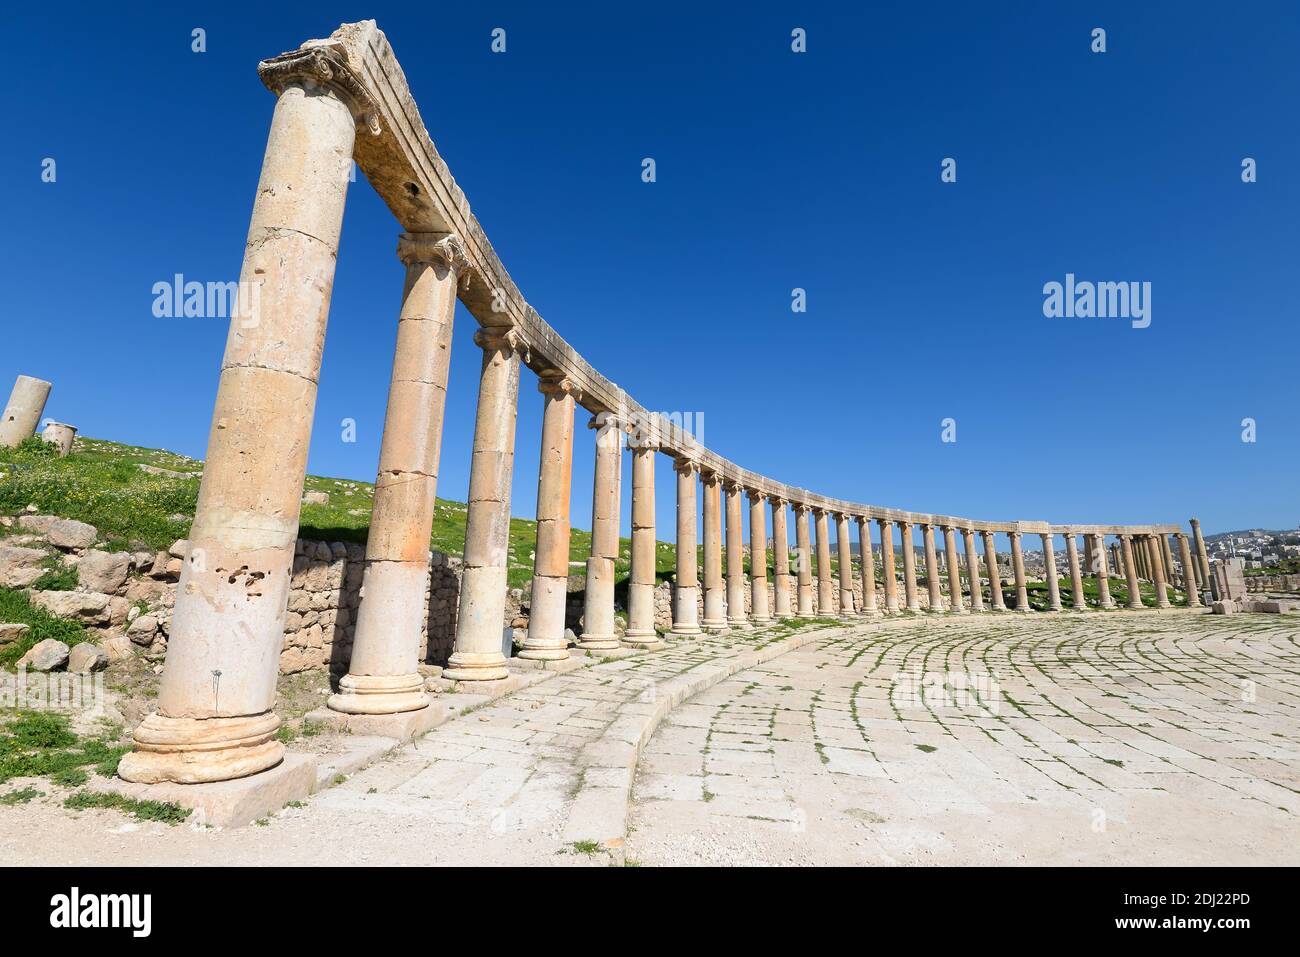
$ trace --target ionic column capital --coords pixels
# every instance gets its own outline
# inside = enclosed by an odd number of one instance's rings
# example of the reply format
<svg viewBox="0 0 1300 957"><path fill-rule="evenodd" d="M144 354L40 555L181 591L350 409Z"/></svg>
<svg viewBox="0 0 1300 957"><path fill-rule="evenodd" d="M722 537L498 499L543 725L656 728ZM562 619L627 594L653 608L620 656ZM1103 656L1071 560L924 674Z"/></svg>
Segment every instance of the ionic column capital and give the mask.
<svg viewBox="0 0 1300 957"><path fill-rule="evenodd" d="M527 362L530 358L530 350L527 342L515 325L508 326L481 327L474 335L474 343L487 352L497 352L505 354L518 352Z"/></svg>
<svg viewBox="0 0 1300 957"><path fill-rule="evenodd" d="M753 503L761 503L766 501L768 497L767 493L760 490L750 488L745 490L752 504Z"/></svg>
<svg viewBox="0 0 1300 957"><path fill-rule="evenodd" d="M572 396L579 401L581 397L581 391L573 380L563 373L555 370L549 370L539 375L538 384L538 391L545 395Z"/></svg>
<svg viewBox="0 0 1300 957"><path fill-rule="evenodd" d="M693 475L700 470L699 463L688 457L680 456L675 458L673 467L675 472L680 475Z"/></svg>
<svg viewBox="0 0 1300 957"><path fill-rule="evenodd" d="M365 126L373 136L379 136L382 130L379 120L379 110L375 99L349 65L343 48L326 43L308 46L261 61L258 66L258 74L265 86L278 96L289 86L300 84L310 87L328 89L347 105L357 123Z"/></svg>
<svg viewBox="0 0 1300 957"><path fill-rule="evenodd" d="M399 237L397 251L398 258L406 265L410 266L417 263L443 264L457 276L470 264L464 245L458 236L452 233L401 233Z"/></svg>

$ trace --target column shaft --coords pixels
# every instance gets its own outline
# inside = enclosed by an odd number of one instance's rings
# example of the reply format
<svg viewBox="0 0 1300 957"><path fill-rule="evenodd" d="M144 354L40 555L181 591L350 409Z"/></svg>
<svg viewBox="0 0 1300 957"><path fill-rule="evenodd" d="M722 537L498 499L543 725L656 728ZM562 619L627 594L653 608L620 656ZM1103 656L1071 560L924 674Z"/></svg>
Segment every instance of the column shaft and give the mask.
<svg viewBox="0 0 1300 957"><path fill-rule="evenodd" d="M1195 563L1187 536L1180 532L1178 536L1180 560L1183 566L1184 586L1186 590L1187 602L1187 607L1198 607L1202 605L1199 592L1196 586L1194 568Z"/></svg>
<svg viewBox="0 0 1300 957"><path fill-rule="evenodd" d="M273 708L317 384L355 134L353 112L335 90L305 68L277 72L277 99L255 200L240 277L241 294L229 329L188 555L182 569L156 710L134 732L135 750L122 759L117 773L128 781L193 783L242 777L279 764L285 751L275 735L280 723Z"/></svg>
<svg viewBox="0 0 1300 957"><path fill-rule="evenodd" d="M582 634L577 643L578 647L588 650L610 650L620 647L615 627L615 583L619 544L621 491L622 433L620 422L604 412L592 418L587 426L596 430L592 512L591 552L586 565L586 580Z"/></svg>
<svg viewBox="0 0 1300 957"><path fill-rule="evenodd" d="M863 606L860 613L865 616L874 616L879 614L877 603L874 557L870 535L870 520L864 516L859 516L857 520L859 532L861 572L863 579Z"/></svg>
<svg viewBox="0 0 1300 957"><path fill-rule="evenodd" d="M655 448L637 447L632 450L632 479L631 564L628 595L628 625L622 641L629 646L639 647L653 644L660 640L655 628L655 588L657 580L657 548L655 524Z"/></svg>
<svg viewBox="0 0 1300 957"><path fill-rule="evenodd" d="M767 567L767 547L765 513L765 495L749 489L750 544L751 568L751 605L753 621L758 624L766 624L772 620L768 604Z"/></svg>
<svg viewBox="0 0 1300 957"><path fill-rule="evenodd" d="M1071 581L1072 607L1077 610L1085 610L1087 606L1075 533L1069 531L1065 536L1067 551L1067 561L1069 566ZM1089 547L1085 552L1091 552ZM1084 541L1088 541L1087 536Z"/></svg>
<svg viewBox="0 0 1300 957"><path fill-rule="evenodd" d="M809 523L809 510L806 505L796 504L794 507L796 520L797 578L797 615L803 618L813 617L814 613L811 567L812 557Z"/></svg>
<svg viewBox="0 0 1300 957"><path fill-rule="evenodd" d="M1098 591L1099 605L1102 609L1111 609L1115 608L1109 587L1109 572L1105 536L1099 534L1094 536L1093 555L1096 564L1094 571L1096 578Z"/></svg>
<svg viewBox="0 0 1300 957"><path fill-rule="evenodd" d="M786 503L778 499L771 499L773 539L774 577L774 613L776 618L788 618L792 615L789 558L789 547Z"/></svg>
<svg viewBox="0 0 1300 957"><path fill-rule="evenodd" d="M927 523L922 525L926 571L928 606L926 611L937 612L941 610L942 595L934 535L934 526Z"/></svg>
<svg viewBox="0 0 1300 957"><path fill-rule="evenodd" d="M691 460L679 459L676 464L677 492L676 578L673 599L673 635L681 637L699 635L699 599L697 530L696 465Z"/></svg>
<svg viewBox="0 0 1300 957"><path fill-rule="evenodd" d="M882 556L882 583L884 588L886 614L895 614L899 609L897 591L897 575L893 534L893 523L886 519L876 519L881 542Z"/></svg>
<svg viewBox="0 0 1300 957"><path fill-rule="evenodd" d="M817 614L822 617L831 617L835 615L834 586L832 577L829 535L829 516L825 510L814 510L815 524L817 571L817 589L818 601Z"/></svg>
<svg viewBox="0 0 1300 957"><path fill-rule="evenodd" d="M348 674L341 679L339 693L328 698L329 708L346 713L369 714L398 713L426 707L429 702L417 669L420 644L428 614L429 540L433 521L458 272L467 264L459 240L452 236L403 234L397 252L407 268L364 567L362 593Z"/></svg>
<svg viewBox="0 0 1300 957"><path fill-rule="evenodd" d="M466 540L454 649L443 676L462 681L494 680L506 677L504 620L508 577L509 528L515 437L521 369L520 354L526 347L516 330L496 328L479 330L474 340L484 351L480 378L466 520Z"/></svg>
<svg viewBox="0 0 1300 957"><path fill-rule="evenodd" d="M1013 570L1016 592L1016 612L1027 613L1030 609L1028 600L1026 580L1021 541L1021 532L1014 531L1009 533L1011 543Z"/></svg>
<svg viewBox="0 0 1300 957"><path fill-rule="evenodd" d="M0 418L0 447L14 447L33 435L39 424L51 387L51 382L24 375L18 375L7 403Z"/></svg>
<svg viewBox="0 0 1300 957"><path fill-rule="evenodd" d="M1125 534L1120 536L1121 551L1127 579L1128 595L1127 607L1131 609L1140 609L1144 606L1141 600L1138 573L1135 555L1135 549L1130 535Z"/></svg>
<svg viewBox="0 0 1300 957"><path fill-rule="evenodd" d="M704 561L704 612L702 624L705 629L712 631L725 629L727 625L725 584L722 569L722 482L716 473L707 473L702 478L704 493L703 511Z"/></svg>
<svg viewBox="0 0 1300 957"><path fill-rule="evenodd" d="M742 487L728 482L725 492L726 498L727 599L728 609L728 623L731 627L747 629L751 627L746 613L742 518Z"/></svg>
<svg viewBox="0 0 1300 957"><path fill-rule="evenodd" d="M976 546L974 529L966 528L962 530L964 540L968 586L970 594L970 607L972 612L980 612L984 610L979 559Z"/></svg>
<svg viewBox="0 0 1300 957"><path fill-rule="evenodd" d="M912 524L908 522L898 522L902 551L906 608L910 611L920 611L917 589L915 562L915 553L912 530Z"/></svg>
<svg viewBox="0 0 1300 957"><path fill-rule="evenodd" d="M1153 564L1154 582L1153 580L1157 608L1170 608L1170 603L1167 588L1168 577L1166 571L1164 549L1168 545L1164 535L1152 537L1152 548L1155 558Z"/></svg>
<svg viewBox="0 0 1300 957"><path fill-rule="evenodd" d="M956 539L956 529L951 526L944 526L945 550L949 584L949 603L948 610L952 613L964 613L960 575L960 563Z"/></svg>
<svg viewBox="0 0 1300 957"><path fill-rule="evenodd" d="M1202 534L1199 519L1191 518L1190 523L1192 530L1199 573L1199 581L1201 590L1206 591L1210 589L1212 580L1206 546Z"/></svg>
<svg viewBox="0 0 1300 957"><path fill-rule="evenodd" d="M1055 558L1053 537L1050 533L1041 535L1044 557L1045 575L1048 587L1049 606L1048 610L1059 612L1062 608L1059 591L1059 575Z"/></svg>
<svg viewBox="0 0 1300 957"><path fill-rule="evenodd" d="M563 375L549 373L541 377L538 387L544 398L536 514L537 526L528 632L518 657L533 660L562 660L568 657L568 641L565 635L571 532L570 521L575 398L576 386Z"/></svg>
<svg viewBox="0 0 1300 957"><path fill-rule="evenodd" d="M1002 611L1006 609L1002 592L1000 569L998 565L994 532L984 531L982 535L984 543L985 556L990 582L990 598L992 609L996 611Z"/></svg>
<svg viewBox="0 0 1300 957"><path fill-rule="evenodd" d="M847 617L856 615L852 568L851 546L848 515L840 513L837 518L837 544L839 568L840 593L839 610L841 616Z"/></svg>

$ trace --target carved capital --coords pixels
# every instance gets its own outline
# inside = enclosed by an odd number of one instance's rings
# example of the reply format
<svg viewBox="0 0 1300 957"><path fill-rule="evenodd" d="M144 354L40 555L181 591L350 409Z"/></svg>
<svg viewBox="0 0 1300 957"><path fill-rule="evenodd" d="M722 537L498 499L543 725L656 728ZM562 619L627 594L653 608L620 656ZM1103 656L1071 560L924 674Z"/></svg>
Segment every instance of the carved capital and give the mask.
<svg viewBox="0 0 1300 957"><path fill-rule="evenodd" d="M330 90L349 107L356 122L363 125L375 136L381 133L378 107L374 98L348 64L344 49L337 44L325 43L306 46L260 62L258 66L259 76L266 87L278 95L291 85L299 85Z"/></svg>
<svg viewBox="0 0 1300 957"><path fill-rule="evenodd" d="M694 475L699 469L698 463L694 460L687 457L676 457L674 460L674 471L681 475Z"/></svg>
<svg viewBox="0 0 1300 957"><path fill-rule="evenodd" d="M746 491L751 503L761 503L766 501L768 497L766 493L760 490L754 489L746 489Z"/></svg>
<svg viewBox="0 0 1300 957"><path fill-rule="evenodd" d="M561 397L572 396L577 400L581 397L581 391L569 377L560 372L552 370L541 374L538 383L538 390L543 394Z"/></svg>
<svg viewBox="0 0 1300 957"><path fill-rule="evenodd" d="M527 343L517 328L513 326L494 326L481 328L475 333L474 338L475 343L487 352L497 352L505 354L516 353L520 354L526 362L530 360L530 351Z"/></svg>
<svg viewBox="0 0 1300 957"><path fill-rule="evenodd" d="M449 233L404 233L399 236L397 251L398 258L406 265L410 266L417 263L445 265L453 274L458 275L470 264L463 244L457 235Z"/></svg>

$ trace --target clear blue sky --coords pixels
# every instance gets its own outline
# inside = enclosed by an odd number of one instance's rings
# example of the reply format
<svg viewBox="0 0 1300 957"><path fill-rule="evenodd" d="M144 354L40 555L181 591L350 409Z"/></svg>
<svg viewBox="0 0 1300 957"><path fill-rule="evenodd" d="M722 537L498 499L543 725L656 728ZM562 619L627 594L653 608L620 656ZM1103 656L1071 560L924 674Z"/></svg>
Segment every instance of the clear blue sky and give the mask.
<svg viewBox="0 0 1300 957"><path fill-rule="evenodd" d="M709 4L644 3L621 11L564 4L221 4L195 10L24 6L9 13L10 128L3 163L5 313L0 389L22 372L55 382L47 413L91 435L203 456L226 329L223 319L155 319L151 286L178 273L204 282L236 279L274 99L256 77L257 61L331 32L340 22L375 17L397 51L430 132L525 297L593 363L650 408L704 414L706 443L746 467L835 496L920 511L1066 522L1182 522L1197 513L1209 532L1250 526L1295 527L1300 434L1296 384L1300 137L1300 16L1294 3L897 3L848 14L835 5L751 4L726 13ZM311 451L313 473L373 479L402 283L393 217L362 178L349 195ZM479 361L470 316L458 309L439 494L464 499ZM1153 323L1044 317L1042 285L1070 272L1082 279L1151 282ZM541 401L530 375L521 396L514 513L534 513ZM592 432L577 436L573 522L589 527ZM671 537L674 485L667 459L658 471L660 536ZM808 53L790 52L791 28L807 29ZM791 288L807 289L808 313L790 312ZM507 53L489 52L492 28L507 29ZM1241 183L1242 158L1258 160L1258 183ZM1090 52L1092 27L1107 29L1107 53ZM957 159L957 183L940 183L942 158ZM340 442L342 418L357 419L358 441ZM207 30L207 53L190 52L192 28ZM958 442L939 441L943 418L957 420ZM642 158L656 158L658 182L641 182ZM57 183L41 183L43 158L57 160ZM1242 418L1257 420L1257 442L1241 442Z"/></svg>

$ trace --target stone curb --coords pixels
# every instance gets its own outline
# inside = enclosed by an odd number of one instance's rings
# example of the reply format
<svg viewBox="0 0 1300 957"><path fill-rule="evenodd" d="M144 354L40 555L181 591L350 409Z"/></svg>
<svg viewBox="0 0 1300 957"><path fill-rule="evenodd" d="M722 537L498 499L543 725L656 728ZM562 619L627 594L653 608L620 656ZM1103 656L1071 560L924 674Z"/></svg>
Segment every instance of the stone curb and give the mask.
<svg viewBox="0 0 1300 957"><path fill-rule="evenodd" d="M837 637L854 630L854 626L879 624L865 619L848 625L830 625L790 636L741 653L725 662L707 662L653 685L654 702L633 701L619 706L618 715L601 737L582 748L577 759L584 772L563 832L562 841L571 844L591 842L597 844L617 862L622 864L632 786L639 757L664 717L681 703L741 671L750 669L815 640Z"/></svg>

